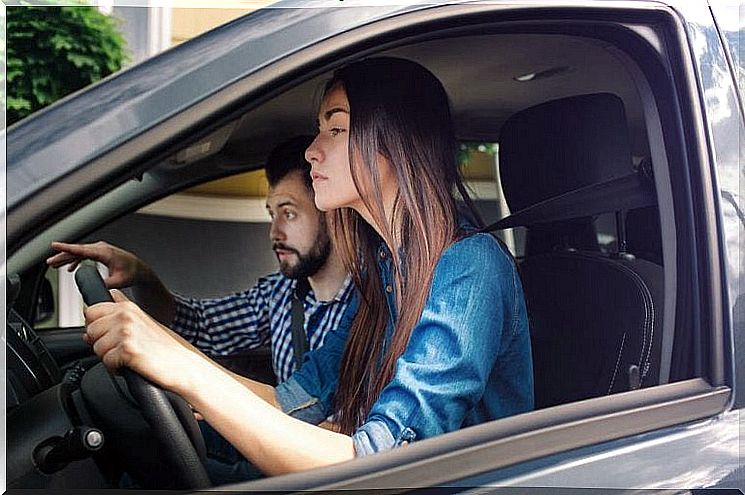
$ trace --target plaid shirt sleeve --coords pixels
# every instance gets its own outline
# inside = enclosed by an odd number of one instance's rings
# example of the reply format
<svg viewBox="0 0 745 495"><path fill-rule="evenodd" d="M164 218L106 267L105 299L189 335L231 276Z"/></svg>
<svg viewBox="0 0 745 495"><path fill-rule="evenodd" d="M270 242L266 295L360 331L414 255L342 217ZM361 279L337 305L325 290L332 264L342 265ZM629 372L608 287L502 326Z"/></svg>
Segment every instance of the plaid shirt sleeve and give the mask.
<svg viewBox="0 0 745 495"><path fill-rule="evenodd" d="M268 345L270 341L270 307L273 288L277 283L279 274L273 274L263 278L251 289L219 298L203 299L191 298L175 293L176 311L171 328L182 336L203 352L210 355L223 356L246 350Z"/></svg>

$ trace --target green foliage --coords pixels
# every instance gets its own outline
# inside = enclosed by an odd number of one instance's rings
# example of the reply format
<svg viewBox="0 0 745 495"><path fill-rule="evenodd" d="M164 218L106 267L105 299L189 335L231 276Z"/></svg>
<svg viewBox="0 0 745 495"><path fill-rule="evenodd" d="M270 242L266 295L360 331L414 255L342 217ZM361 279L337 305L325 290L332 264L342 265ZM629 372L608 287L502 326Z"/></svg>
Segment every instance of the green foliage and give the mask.
<svg viewBox="0 0 745 495"><path fill-rule="evenodd" d="M472 153L477 152L487 153L492 156L496 154L499 146L495 143L471 142L463 142L459 144L457 161L461 166L465 165Z"/></svg>
<svg viewBox="0 0 745 495"><path fill-rule="evenodd" d="M126 59L124 39L118 30L118 21L102 13L94 7L82 6L69 6L63 7L41 6L35 7L6 7L7 89L7 119L9 125L65 96L98 80L120 69Z"/></svg>

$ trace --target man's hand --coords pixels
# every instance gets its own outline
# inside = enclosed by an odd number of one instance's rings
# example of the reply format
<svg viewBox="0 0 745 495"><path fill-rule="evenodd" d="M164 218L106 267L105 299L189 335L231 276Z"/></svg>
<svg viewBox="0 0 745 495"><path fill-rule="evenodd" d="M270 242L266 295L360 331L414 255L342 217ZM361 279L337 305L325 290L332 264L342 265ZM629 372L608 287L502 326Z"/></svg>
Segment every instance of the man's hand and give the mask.
<svg viewBox="0 0 745 495"><path fill-rule="evenodd" d="M54 268L58 268L67 265L70 272L74 271L81 261L88 259L103 263L109 269L109 275L104 281L108 289L129 287L138 283L145 282L153 276L152 272L148 266L132 253L102 241L91 244L71 244L59 242L52 242L51 248L59 252L46 260L47 264Z"/></svg>

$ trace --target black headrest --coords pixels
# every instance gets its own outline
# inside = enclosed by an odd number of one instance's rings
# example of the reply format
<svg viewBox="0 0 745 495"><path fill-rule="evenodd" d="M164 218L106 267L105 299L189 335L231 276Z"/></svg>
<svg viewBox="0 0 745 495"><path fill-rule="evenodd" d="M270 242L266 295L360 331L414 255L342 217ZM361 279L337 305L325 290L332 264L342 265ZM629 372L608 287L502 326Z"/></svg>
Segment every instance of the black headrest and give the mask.
<svg viewBox="0 0 745 495"><path fill-rule="evenodd" d="M619 97L606 93L600 93L564 98L544 103L519 112L508 119L502 129L499 142L500 174L506 201L511 211L515 212L542 201L576 189L633 173L633 167L624 107Z"/></svg>

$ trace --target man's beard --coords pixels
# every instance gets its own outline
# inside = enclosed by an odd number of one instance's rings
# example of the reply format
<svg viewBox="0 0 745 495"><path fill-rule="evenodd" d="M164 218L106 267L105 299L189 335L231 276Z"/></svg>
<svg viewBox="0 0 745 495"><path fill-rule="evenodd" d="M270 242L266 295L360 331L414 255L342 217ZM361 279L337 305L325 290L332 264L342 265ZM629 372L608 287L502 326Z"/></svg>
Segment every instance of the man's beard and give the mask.
<svg viewBox="0 0 745 495"><path fill-rule="evenodd" d="M297 261L293 263L290 260L280 261L280 272L285 276L292 279L297 279L306 278L312 276L320 270L326 262L330 254L331 247L330 240L325 228L321 228L311 249L305 254L301 254L295 249L280 243L275 243L273 249L281 249L293 252L297 257Z"/></svg>

